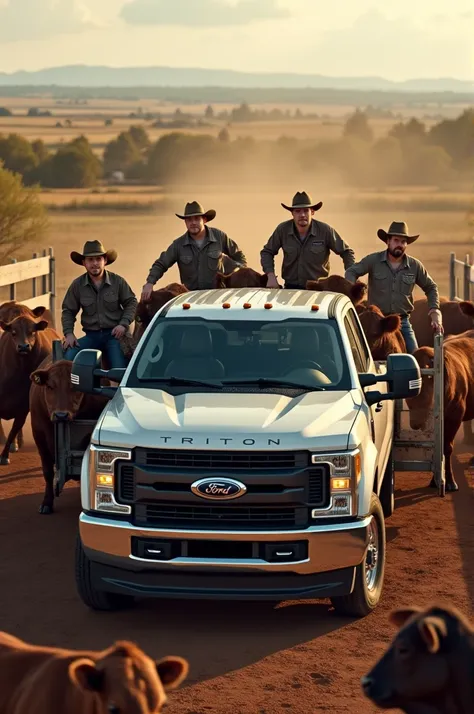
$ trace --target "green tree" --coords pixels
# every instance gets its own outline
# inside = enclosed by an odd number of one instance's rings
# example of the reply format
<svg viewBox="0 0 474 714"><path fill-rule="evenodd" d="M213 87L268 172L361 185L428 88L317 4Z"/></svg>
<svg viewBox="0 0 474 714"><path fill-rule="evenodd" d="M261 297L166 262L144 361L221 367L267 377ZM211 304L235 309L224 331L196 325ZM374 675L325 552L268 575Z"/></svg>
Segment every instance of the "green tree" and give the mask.
<svg viewBox="0 0 474 714"><path fill-rule="evenodd" d="M11 134L6 137L0 137L0 159L6 169L23 175L27 174L36 168L39 163L38 157L35 153L30 142L23 137L17 134Z"/></svg>
<svg viewBox="0 0 474 714"><path fill-rule="evenodd" d="M42 162L46 160L49 154L47 147L42 139L39 139L32 141L31 146L34 152L38 158L39 162Z"/></svg>
<svg viewBox="0 0 474 714"><path fill-rule="evenodd" d="M230 134L227 128L223 127L219 132L217 137L219 141L225 143L229 143L230 141Z"/></svg>
<svg viewBox="0 0 474 714"><path fill-rule="evenodd" d="M130 134L126 132L122 132L118 137L107 144L104 153L104 170L107 175L115 171L122 171L126 173L134 164L140 160L140 153Z"/></svg>
<svg viewBox="0 0 474 714"><path fill-rule="evenodd" d="M42 238L48 227L48 222L45 209L39 197L37 189L25 188L20 175L11 172L3 168L0 163L0 263L3 263L19 249L32 242L38 243Z"/></svg>
<svg viewBox="0 0 474 714"><path fill-rule="evenodd" d="M458 167L462 167L467 162L471 161L474 156L474 109L470 109L463 112L460 116L455 119L444 120L432 127L429 133L428 139L430 144L441 147L453 158Z"/></svg>
<svg viewBox="0 0 474 714"><path fill-rule="evenodd" d="M213 107L210 105L208 105L205 110L204 115L206 119L210 120L214 119L214 115L215 116Z"/></svg>
<svg viewBox="0 0 474 714"><path fill-rule="evenodd" d="M143 126L131 126L128 131L128 134L139 151L145 151L150 147L151 143L149 136L147 132Z"/></svg>
<svg viewBox="0 0 474 714"><path fill-rule="evenodd" d="M44 174L41 180L46 185L61 188L85 188L95 186L102 174L102 164L93 151L86 137L82 136L59 148L52 158L43 163Z"/></svg>
<svg viewBox="0 0 474 714"><path fill-rule="evenodd" d="M389 136L399 140L403 143L407 143L411 144L418 143L423 143L426 137L426 126L416 118L412 118L406 123L401 122L394 125L389 132Z"/></svg>
<svg viewBox="0 0 474 714"><path fill-rule="evenodd" d="M0 107L0 117L10 117L12 116L12 112L8 109L5 107Z"/></svg>
<svg viewBox="0 0 474 714"><path fill-rule="evenodd" d="M346 120L343 133L345 137L350 137L363 140L370 143L373 139L373 133L369 123L367 115L358 109Z"/></svg>

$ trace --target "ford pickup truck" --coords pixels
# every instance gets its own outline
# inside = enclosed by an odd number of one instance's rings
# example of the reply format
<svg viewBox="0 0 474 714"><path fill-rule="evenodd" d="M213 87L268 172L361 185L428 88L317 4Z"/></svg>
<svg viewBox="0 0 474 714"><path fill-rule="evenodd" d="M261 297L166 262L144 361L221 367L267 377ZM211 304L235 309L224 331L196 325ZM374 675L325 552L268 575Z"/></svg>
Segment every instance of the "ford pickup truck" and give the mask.
<svg viewBox="0 0 474 714"><path fill-rule="evenodd" d="M337 293L296 290L240 289L189 292L170 301L153 317L126 370L100 370L101 353L83 349L74 360L71 378L74 388L87 393L105 393L110 399L96 424L81 464L81 510L76 552L76 580L79 596L88 607L99 610L119 609L145 597L271 600L329 598L337 612L361 618L376 608L382 594L385 565L385 520L394 509L394 480L391 454L395 400L416 396L421 388L420 370L412 355L390 355L386 363L374 363L355 309L347 297ZM106 375L120 386L101 386Z"/></svg>

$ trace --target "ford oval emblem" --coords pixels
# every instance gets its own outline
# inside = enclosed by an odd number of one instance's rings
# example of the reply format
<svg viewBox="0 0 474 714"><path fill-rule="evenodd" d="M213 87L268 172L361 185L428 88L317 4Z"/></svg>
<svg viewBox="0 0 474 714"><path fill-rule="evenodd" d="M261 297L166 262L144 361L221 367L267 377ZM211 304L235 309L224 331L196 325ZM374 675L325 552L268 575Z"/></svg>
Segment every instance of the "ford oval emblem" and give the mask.
<svg viewBox="0 0 474 714"><path fill-rule="evenodd" d="M195 482L191 485L191 489L194 494L205 499L216 500L230 500L238 498L244 495L247 491L247 487L242 483L233 479L224 478L218 479L206 478Z"/></svg>

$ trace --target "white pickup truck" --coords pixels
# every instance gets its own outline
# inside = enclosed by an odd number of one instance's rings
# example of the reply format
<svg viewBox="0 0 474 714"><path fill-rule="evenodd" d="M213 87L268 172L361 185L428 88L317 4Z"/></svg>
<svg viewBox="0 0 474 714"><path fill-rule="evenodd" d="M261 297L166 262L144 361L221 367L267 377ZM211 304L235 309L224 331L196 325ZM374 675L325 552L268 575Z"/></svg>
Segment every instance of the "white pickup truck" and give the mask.
<svg viewBox="0 0 474 714"><path fill-rule="evenodd" d="M152 319L126 370L101 371L99 351L83 350L75 357L71 378L74 388L89 393L104 393L111 398L97 423L82 462L81 485L82 508L76 554L76 578L79 595L90 608L102 610L121 608L142 597L286 600L329 597L338 612L362 617L375 608L382 593L385 561L385 520L394 508L392 452L394 400L418 395L421 387L420 370L412 355L392 355L381 366L374 363L353 304L343 294L290 290L240 289L189 292L172 300ZM120 383L119 387L100 387L104 375Z"/></svg>

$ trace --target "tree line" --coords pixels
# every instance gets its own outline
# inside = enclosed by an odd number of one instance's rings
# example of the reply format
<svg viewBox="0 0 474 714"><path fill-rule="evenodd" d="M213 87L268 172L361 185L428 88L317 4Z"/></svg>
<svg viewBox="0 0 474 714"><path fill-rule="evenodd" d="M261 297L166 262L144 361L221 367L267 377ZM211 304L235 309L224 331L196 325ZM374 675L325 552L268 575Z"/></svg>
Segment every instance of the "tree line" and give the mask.
<svg viewBox="0 0 474 714"><path fill-rule="evenodd" d="M63 145L55 152L49 151L42 139L31 142L16 133L0 137L0 158L5 168L21 175L25 184L54 188L84 188L96 186L101 179L119 171L128 179L149 184L167 185L195 173L201 182L215 182L217 176L231 173L236 177L252 170L253 175L296 176L306 171L318 173L354 186L424 185L441 185L453 181L470 180L474 166L474 110L467 110L456 118L443 120L429 128L416 118L394 124L385 137L375 138L367 114L357 109L347 120L340 139L311 142L284 136L275 141L256 140L250 137L232 139L228 128L224 127L217 136L170 131L153 143L143 126L132 126L107 144L101 159L96 155L87 137L81 136Z"/></svg>

